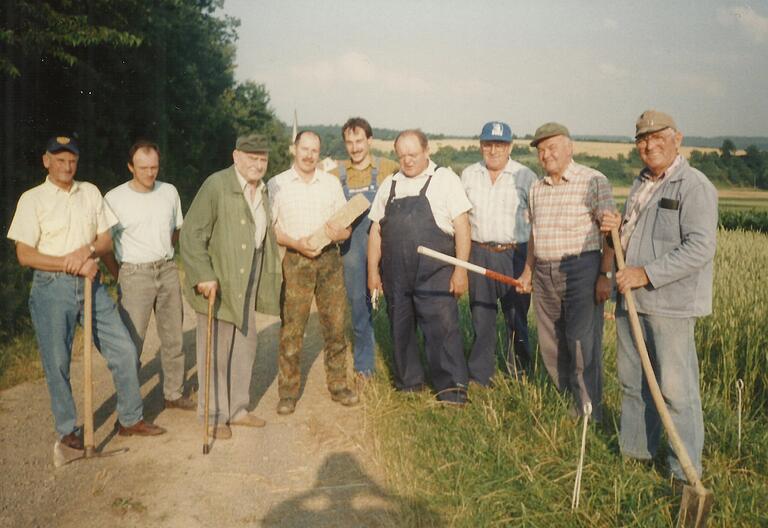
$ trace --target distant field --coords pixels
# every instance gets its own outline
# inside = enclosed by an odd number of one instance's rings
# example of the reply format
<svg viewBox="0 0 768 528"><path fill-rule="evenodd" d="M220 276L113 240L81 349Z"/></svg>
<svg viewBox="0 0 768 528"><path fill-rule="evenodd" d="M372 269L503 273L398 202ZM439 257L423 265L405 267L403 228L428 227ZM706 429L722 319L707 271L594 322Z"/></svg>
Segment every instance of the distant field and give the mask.
<svg viewBox="0 0 768 528"><path fill-rule="evenodd" d="M768 191L760 191L740 189L720 189L718 192L720 208L732 210L739 209L749 209L768 210ZM622 203L627 196L629 191L629 187L613 187L613 193L615 198Z"/></svg>
<svg viewBox="0 0 768 528"><path fill-rule="evenodd" d="M574 141L574 154L583 154L607 158L617 158L619 154L627 156L634 147L634 143L616 143L589 141ZM478 141L473 139L449 139L430 140L430 150L432 154L440 148L446 146L450 146L458 150L468 147L474 147L478 146ZM389 152L393 151L393 142L390 140L385 140L373 139L372 148L384 152ZM681 147L681 153L688 158L693 150L697 150L701 152L719 152L718 148L688 147ZM515 140L513 145L529 147L529 140Z"/></svg>

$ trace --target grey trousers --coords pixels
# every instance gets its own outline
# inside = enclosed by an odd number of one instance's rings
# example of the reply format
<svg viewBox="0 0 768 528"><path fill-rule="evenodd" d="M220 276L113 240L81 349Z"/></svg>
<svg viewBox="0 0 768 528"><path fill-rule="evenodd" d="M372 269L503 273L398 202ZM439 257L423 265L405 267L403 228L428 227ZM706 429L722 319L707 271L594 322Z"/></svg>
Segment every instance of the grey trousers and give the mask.
<svg viewBox="0 0 768 528"><path fill-rule="evenodd" d="M209 418L211 424L225 424L244 415L250 402L250 387L253 367L257 350L257 336L255 304L256 293L261 263L261 252L257 251L255 255L248 290L244 303L244 318L243 329L238 329L233 323L213 318ZM196 343L199 387L198 398L198 416L204 417L204 408L206 373L207 314L197 313Z"/></svg>
<svg viewBox="0 0 768 528"><path fill-rule="evenodd" d="M557 261L536 261L534 272L534 292L533 297L537 320L539 346L544 364L552 380L561 391L568 391L574 398L577 412L581 414L585 403L590 402L592 406L592 417L599 421L602 417L602 336L603 328L602 305L595 302L595 284L599 273L600 253L595 251Z"/></svg>
<svg viewBox="0 0 768 528"><path fill-rule="evenodd" d="M152 311L154 310L158 335L161 343L160 355L163 377L163 393L166 400L174 400L182 396L184 379L184 361L182 329L183 310L181 290L177 266L173 261L162 260L157 262L138 264L123 263L120 269L118 284L119 288L118 303L121 317L131 336L140 358Z"/></svg>

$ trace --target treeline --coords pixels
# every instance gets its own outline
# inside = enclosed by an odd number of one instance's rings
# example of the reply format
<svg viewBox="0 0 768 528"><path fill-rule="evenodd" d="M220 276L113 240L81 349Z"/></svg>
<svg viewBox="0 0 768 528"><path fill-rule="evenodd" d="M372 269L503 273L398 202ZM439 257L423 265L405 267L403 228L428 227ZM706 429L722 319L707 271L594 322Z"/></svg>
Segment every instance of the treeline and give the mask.
<svg viewBox="0 0 768 528"><path fill-rule="evenodd" d="M230 163L236 134L254 129L270 136L275 145L270 169L274 172L288 165L288 137L269 107L269 96L264 86L252 83L236 84L233 77L238 21L230 17L218 18L215 13L222 3L217 0L4 0L0 9L0 97L2 108L0 183L3 202L4 230L20 193L41 181L44 173L40 159L46 139L53 135L78 134L82 152L78 177L96 183L103 192L129 177L125 166L128 147L139 136L157 141L162 153L161 178L176 184L187 206L205 175Z"/></svg>
<svg viewBox="0 0 768 528"><path fill-rule="evenodd" d="M341 134L341 129L342 125L308 125L306 126L299 126L299 129L310 129L318 133L321 139L322 145L322 156L328 156L337 160L346 158L347 154ZM373 137L377 139L394 141L400 130L396 130L383 128L377 128L372 126L373 133ZM445 134L438 134L426 133L429 139L441 139L445 138ZM285 129L290 132L289 128ZM389 153L388 156L393 156Z"/></svg>
<svg viewBox="0 0 768 528"><path fill-rule="evenodd" d="M231 154L237 134L247 131L260 131L272 139L270 174L285 169L289 163L289 136L270 108L266 87L253 83L237 84L233 78L238 19L216 16L221 0L4 0L0 5L0 103L2 107L0 134L0 194L2 201L2 227L4 239L20 193L42 182L45 173L41 161L45 143L50 136L77 134L82 148L77 178L95 183L104 192L129 178L125 158L132 141L142 136L158 142L161 152L161 179L176 184L186 210L205 176L232 163ZM0 340L29 328L26 302L29 277L15 262L13 245L7 241L0 245L0 284L7 302L0 314Z"/></svg>

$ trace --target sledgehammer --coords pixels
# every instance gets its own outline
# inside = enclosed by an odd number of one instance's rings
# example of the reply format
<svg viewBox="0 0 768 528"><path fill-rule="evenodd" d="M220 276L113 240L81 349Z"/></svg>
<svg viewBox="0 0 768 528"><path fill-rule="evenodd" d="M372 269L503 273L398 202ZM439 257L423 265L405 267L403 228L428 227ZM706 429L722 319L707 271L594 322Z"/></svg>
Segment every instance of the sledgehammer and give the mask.
<svg viewBox="0 0 768 528"><path fill-rule="evenodd" d="M704 487L692 463L689 455L678 433L669 413L658 385L644 340L632 291L628 290L624 295L627 305L631 329L637 350L640 356L642 366L654 403L659 414L671 444L689 483L684 486L678 521L679 526L698 528L706 526L706 520L714 500L712 491ZM618 270L623 270L625 266L624 257L618 230L614 228L611 233Z"/></svg>

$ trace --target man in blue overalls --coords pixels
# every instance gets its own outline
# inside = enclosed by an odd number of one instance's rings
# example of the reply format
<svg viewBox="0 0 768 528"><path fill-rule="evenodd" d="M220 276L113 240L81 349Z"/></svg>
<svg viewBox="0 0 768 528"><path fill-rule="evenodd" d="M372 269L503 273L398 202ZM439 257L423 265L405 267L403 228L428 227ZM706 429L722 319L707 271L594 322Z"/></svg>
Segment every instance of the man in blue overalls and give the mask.
<svg viewBox="0 0 768 528"><path fill-rule="evenodd" d="M371 222L366 215L361 215L353 224L352 236L341 245L344 270L344 278L351 315L352 327L354 338L354 367L357 374L365 378L370 377L375 370L374 351L374 335L371 308L371 300L367 290L367 254L368 234ZM382 180L398 171L399 167L397 163L385 158L374 158L370 153L372 129L367 120L359 117L352 117L342 126L342 134L349 159L339 162L338 168L334 172L339 176L345 195L348 200L355 194L362 194L372 202Z"/></svg>
<svg viewBox="0 0 768 528"><path fill-rule="evenodd" d="M467 367L458 317L457 298L467 291L468 279L466 269L452 266L416 253L419 244L467 261L470 250L470 226L467 212L472 208L458 177L451 169L437 167L429 158L429 148L426 136L419 130L404 130L394 142L400 165L400 172L384 180L376 194L369 216L372 222L368 250L368 286L371 291L383 291L386 299L393 345L393 372L396 389L404 391L420 390L424 386L425 376L419 356L416 322L424 335L426 357L432 384L441 402L461 404L466 402Z"/></svg>

